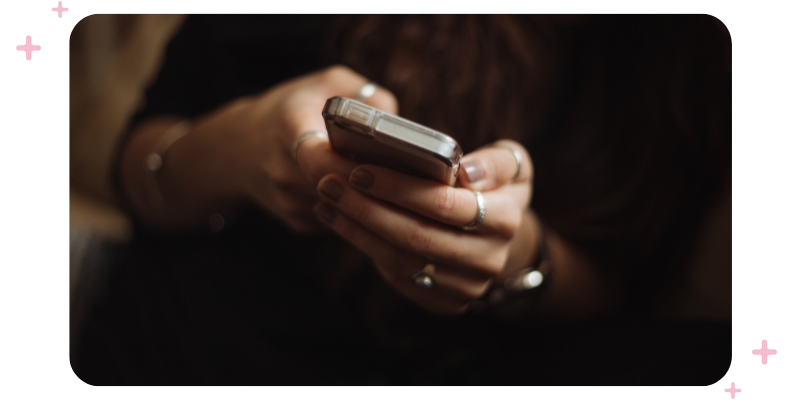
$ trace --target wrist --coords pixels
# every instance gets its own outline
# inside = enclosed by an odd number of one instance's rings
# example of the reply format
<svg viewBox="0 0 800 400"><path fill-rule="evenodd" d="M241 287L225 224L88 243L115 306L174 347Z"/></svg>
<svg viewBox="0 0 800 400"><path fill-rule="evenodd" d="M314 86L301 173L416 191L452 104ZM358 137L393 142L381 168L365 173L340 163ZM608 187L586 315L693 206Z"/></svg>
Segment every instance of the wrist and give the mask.
<svg viewBox="0 0 800 400"><path fill-rule="evenodd" d="M217 181L209 178L209 170L219 169L217 164L199 153L198 147L202 147L202 138L197 133L196 125L180 136L173 129L179 126L180 118L164 116L145 121L135 129L122 154L120 170L120 178L124 192L132 209L144 226L161 231L178 231L190 229L205 229L208 225L210 215L229 208L235 196Z"/></svg>
<svg viewBox="0 0 800 400"><path fill-rule="evenodd" d="M534 245L540 242L540 234L541 230L539 222L534 213L531 209L526 209L523 213L522 221L518 230L510 244L509 255L504 269L496 280L500 282L516 274L520 271L526 268L530 268L538 256L540 246Z"/></svg>
<svg viewBox="0 0 800 400"><path fill-rule="evenodd" d="M183 137L172 145L163 159L163 165L158 178L158 183L168 211L173 218L191 224L204 224L210 215L240 206L242 196L239 186L233 177L238 175L231 172L230 166L217 157L220 146L213 141L214 137L201 123L193 126Z"/></svg>

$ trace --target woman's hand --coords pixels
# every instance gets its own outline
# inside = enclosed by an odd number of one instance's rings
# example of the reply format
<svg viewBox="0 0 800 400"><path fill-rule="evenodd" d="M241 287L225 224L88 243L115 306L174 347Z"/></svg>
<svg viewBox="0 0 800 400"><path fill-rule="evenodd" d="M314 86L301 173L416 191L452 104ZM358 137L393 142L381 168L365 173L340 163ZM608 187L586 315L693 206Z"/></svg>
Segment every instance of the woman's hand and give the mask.
<svg viewBox="0 0 800 400"><path fill-rule="evenodd" d="M348 175L337 173L326 175L317 188L325 200L315 208L318 216L340 235L371 257L383 277L400 292L428 310L445 314L456 314L465 311L470 302L483 294L493 280L505 270L511 257L519 263L530 262L536 246L531 229L527 229L527 240L519 240L524 220L530 217L528 206L532 192L533 167L527 151L516 142L503 140L463 158L459 181L464 188L456 188L402 174L386 168L372 165L361 165ZM411 278L428 264L435 265L435 286L431 289L418 288ZM471 189L480 190L485 198L486 212L484 221L474 230L463 230L474 220L478 208L475 194ZM514 148L523 158L519 165L515 155L508 147Z"/></svg>
<svg viewBox="0 0 800 400"><path fill-rule="evenodd" d="M136 208L156 225L186 226L205 219L211 212L218 212L220 207L252 200L297 232L313 232L321 228L311 210L318 199L316 184L325 174L334 173L348 175L355 164L333 153L326 139L315 137L305 140L298 150L296 161L293 146L300 135L311 130L327 132L321 113L327 99L336 96L354 97L368 80L345 67L335 66L279 84L259 95L238 99L198 120L190 132L170 148L159 176L160 188L173 220L169 224L159 220L160 216L149 208L142 195L137 202L136 193L145 191L141 164L162 133L175 119L144 126L129 143L123 163L123 178ZM391 113L397 113L396 99L387 89L379 88L365 103Z"/></svg>

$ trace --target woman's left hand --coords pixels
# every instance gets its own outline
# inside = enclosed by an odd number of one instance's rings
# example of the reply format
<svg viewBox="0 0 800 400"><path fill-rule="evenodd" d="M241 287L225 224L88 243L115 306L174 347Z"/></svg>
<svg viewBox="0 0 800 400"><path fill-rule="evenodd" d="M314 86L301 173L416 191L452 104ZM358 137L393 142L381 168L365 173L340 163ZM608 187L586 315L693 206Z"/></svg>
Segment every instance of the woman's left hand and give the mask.
<svg viewBox="0 0 800 400"><path fill-rule="evenodd" d="M459 175L460 188L451 187L429 180L417 178L374 165L362 165L355 169L348 178L337 174L326 175L320 182L318 189L324 200L315 209L319 217L341 236L372 258L381 275L401 293L428 310L444 314L457 314L466 310L470 302L478 298L487 290L493 279L502 273L509 259L529 259L512 255L512 248L521 248L528 253L535 247L533 242L518 246L512 246L526 216L532 191L533 166L526 149L517 142L502 140L489 147L483 148L464 157ZM434 288L427 289L416 286L412 277L429 264L435 265ZM486 205L485 219L475 230L464 230L476 217L478 207L474 189L482 192ZM523 159L520 165L509 147L514 148Z"/></svg>

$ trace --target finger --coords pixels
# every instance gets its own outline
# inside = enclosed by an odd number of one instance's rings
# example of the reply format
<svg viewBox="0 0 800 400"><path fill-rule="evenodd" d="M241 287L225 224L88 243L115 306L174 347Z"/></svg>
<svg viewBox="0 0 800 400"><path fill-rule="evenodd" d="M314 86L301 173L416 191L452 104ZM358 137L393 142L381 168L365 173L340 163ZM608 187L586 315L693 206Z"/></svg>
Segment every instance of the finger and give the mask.
<svg viewBox="0 0 800 400"><path fill-rule="evenodd" d="M410 279L404 276L399 276L381 264L375 263L376 268L386 281L401 293L427 311L438 314L449 315L457 315L466 311L469 305L469 301L463 301L446 294L441 288L437 281L436 286L431 290L418 288L413 282L413 277Z"/></svg>
<svg viewBox="0 0 800 400"><path fill-rule="evenodd" d="M407 285L414 290L428 291L429 289L419 288L414 282L414 276L432 264L434 272L430 274L434 280L435 290L444 293L450 300L461 303L467 303L480 297L486 291L491 282L488 278L475 276L468 269L439 262L435 263L420 257L414 256L395 247L373 233L369 233L376 239L377 243L368 243L364 245L364 252L370 256L375 264L379 265L385 270L382 274L394 286ZM347 220L361 229L367 230L349 219ZM339 218L348 218L344 215Z"/></svg>
<svg viewBox="0 0 800 400"><path fill-rule="evenodd" d="M360 89L370 81L367 78L357 73L348 67L340 65L336 65L321 71L320 75L326 95L325 99L336 96L341 96L355 99ZM375 93L361 102L390 113L397 114L397 101L394 95L388 90L378 85Z"/></svg>
<svg viewBox="0 0 800 400"><path fill-rule="evenodd" d="M362 101L364 103L388 113L395 115L398 115L398 105L396 97L388 90L382 87L378 86L376 92L368 98Z"/></svg>
<svg viewBox="0 0 800 400"><path fill-rule="evenodd" d="M310 178L314 184L318 184L319 179L327 173L339 173L347 176L352 169L353 163L333 153L327 140L313 135L297 145L297 140L305 133L311 131L326 132L324 121L321 116L321 112L328 98L336 96L355 97L358 91L369 82L366 78L343 66L332 66L316 74L315 95L300 96L287 108L293 111L289 123L289 127L293 132L290 151L300 162L302 153L307 153L311 148L312 156L302 156L306 162L301 163L301 168L306 176ZM375 93L363 102L393 114L397 112L397 101L393 94L384 88L378 87ZM326 142L327 146L323 146L321 142ZM312 164L307 161L311 160Z"/></svg>
<svg viewBox="0 0 800 400"><path fill-rule="evenodd" d="M326 138L310 137L301 143L297 150L297 161L301 170L311 182L317 185L323 177L331 173L348 176L357 165L355 162L345 159L331 148L330 143Z"/></svg>
<svg viewBox="0 0 800 400"><path fill-rule="evenodd" d="M497 188L511 182L530 182L533 177L533 164L525 148L516 142L508 140L501 140L489 147L483 148L467 155L462 159L459 174L459 182L461 186L475 190L489 190Z"/></svg>
<svg viewBox="0 0 800 400"><path fill-rule="evenodd" d="M322 111L327 100L332 97L339 96L354 98L362 87L368 83L368 79L343 66L332 66L298 81L293 85L301 87L295 93L289 96L279 105L287 121L287 128L292 134L288 136L285 146L287 150L291 151L298 138L305 132L313 131L326 132ZM362 102L392 114L397 114L397 101L394 95L385 88L378 86L374 94Z"/></svg>
<svg viewBox="0 0 800 400"><path fill-rule="evenodd" d="M470 225L475 219L478 212L478 204L475 193L468 189L451 187L440 183L403 174L387 168L371 165L360 165L350 175L349 182L359 190L374 197L448 225L461 228ZM526 195L523 191L493 191L482 193L486 203L486 213L483 223L477 228L481 231L509 233L513 236L520 221L522 205Z"/></svg>
<svg viewBox="0 0 800 400"><path fill-rule="evenodd" d="M320 183L318 189L324 200L334 205L344 214L399 248L433 261L443 261L471 269L477 274L490 277L494 276L502 270L506 260L506 239L493 235L486 235L475 232L468 233L463 230L446 226L358 192L341 176L331 174L325 177Z"/></svg>
<svg viewBox="0 0 800 400"><path fill-rule="evenodd" d="M452 268L445 268L441 265L436 265L434 276L435 284L434 288L438 288L438 290L446 291L447 296L459 304L466 304L481 297L489 287L491 280L487 279L476 279L470 275L464 274Z"/></svg>
<svg viewBox="0 0 800 400"><path fill-rule="evenodd" d="M462 312L470 301L480 296L487 284L485 281L476 281L469 278L460 276L451 269L437 268L435 275L435 286L433 290L423 289L414 284L413 276L427 264L426 260L400 250L382 238L357 223L328 204L320 203L314 208L320 220L342 237L371 258L379 272L387 282L403 294L428 310L439 313L451 314Z"/></svg>

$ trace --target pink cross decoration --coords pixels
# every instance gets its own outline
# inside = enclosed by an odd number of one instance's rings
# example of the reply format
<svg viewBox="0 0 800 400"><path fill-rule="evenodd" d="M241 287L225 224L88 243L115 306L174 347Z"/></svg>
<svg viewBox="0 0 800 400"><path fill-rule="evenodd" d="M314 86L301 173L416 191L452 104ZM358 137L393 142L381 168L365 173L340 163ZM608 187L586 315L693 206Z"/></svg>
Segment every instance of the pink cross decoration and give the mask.
<svg viewBox="0 0 800 400"><path fill-rule="evenodd" d="M762 340L762 345L761 349L753 349L752 354L756 355L760 355L762 358L762 364L767 364L767 359L768 355L773 355L777 354L777 350L773 349L768 349L767 346L767 342L766 340Z"/></svg>
<svg viewBox="0 0 800 400"><path fill-rule="evenodd" d="M32 45L31 40L31 36L26 36L26 44L24 45L19 45L15 48L19 51L25 51L26 53L26 59L31 61L31 57L32 51L37 51L41 50L41 46L37 45Z"/></svg>
<svg viewBox="0 0 800 400"><path fill-rule="evenodd" d="M731 393L731 399L735 399L735 394L742 391L743 390L735 388L735 385L732 381L731 387L730 389L726 389L723 391Z"/></svg>
<svg viewBox="0 0 800 400"><path fill-rule="evenodd" d="M64 8L62 7L62 3L60 0L58 3L58 8L54 8L50 9L53 11L57 11L60 19L62 17L62 13L63 11L67 11L70 9L66 8Z"/></svg>

